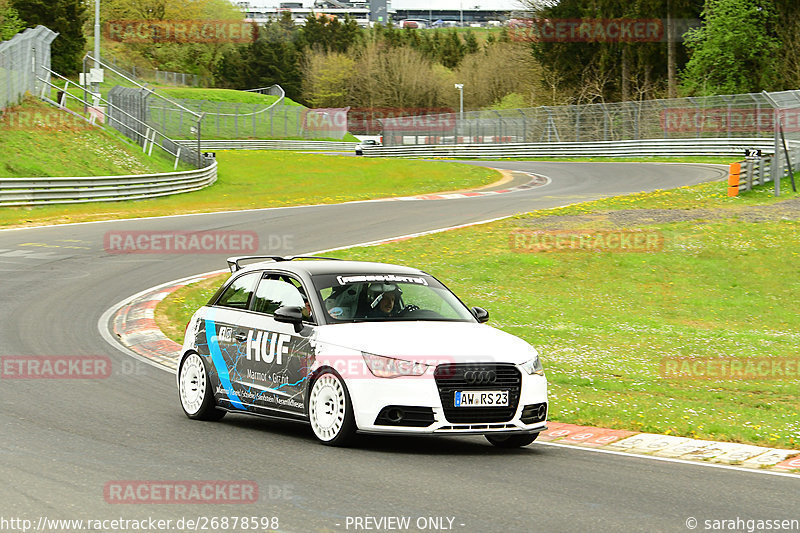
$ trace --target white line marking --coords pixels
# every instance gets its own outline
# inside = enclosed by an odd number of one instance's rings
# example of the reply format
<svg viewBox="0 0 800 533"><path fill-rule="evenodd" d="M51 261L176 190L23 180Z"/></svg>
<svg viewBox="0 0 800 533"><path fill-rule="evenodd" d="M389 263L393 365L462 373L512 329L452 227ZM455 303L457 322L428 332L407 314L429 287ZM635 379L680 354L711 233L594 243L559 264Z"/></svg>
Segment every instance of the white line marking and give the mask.
<svg viewBox="0 0 800 533"><path fill-rule="evenodd" d="M794 478L800 480L800 476L795 474L772 471L772 470L744 468L732 465L728 465L699 461L695 461L633 453L595 448L584 447L553 442L535 442L534 445L550 446L575 450L580 450L588 452L600 453L667 462L698 466L738 471L743 472L765 474L774 476Z"/></svg>

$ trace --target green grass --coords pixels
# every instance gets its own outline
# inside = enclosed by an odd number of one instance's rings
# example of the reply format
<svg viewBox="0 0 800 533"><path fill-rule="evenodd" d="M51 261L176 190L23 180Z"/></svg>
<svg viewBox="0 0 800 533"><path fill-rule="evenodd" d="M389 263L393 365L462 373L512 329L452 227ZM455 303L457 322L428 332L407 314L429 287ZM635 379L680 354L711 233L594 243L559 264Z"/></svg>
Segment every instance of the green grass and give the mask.
<svg viewBox="0 0 800 533"><path fill-rule="evenodd" d="M203 100L211 102L222 102L252 104L270 105L276 101L278 97L270 95L264 95L259 93L227 89L185 88L160 87L155 90L161 94L172 99L180 99ZM283 101L283 105L296 106L303 106L287 97L286 96Z"/></svg>
<svg viewBox="0 0 800 533"><path fill-rule="evenodd" d="M664 358L790 358L799 363L800 317L798 309L800 251L800 210L776 203L800 195L788 193L781 199L772 198L770 186L738 198L725 197L724 184L715 183L613 198L514 217L498 222L382 245L325 253L337 257L404 264L418 267L437 275L468 303L490 309L490 324L521 337L540 349L550 385L551 417L554 421L796 449L800 449L800 380L673 380L662 377L659 366ZM514 229L564 227L588 229L632 228L660 232L664 238L664 251L645 253L580 252L550 253L513 253L509 236ZM641 216L660 210L676 220L648 224ZM679 217L698 209L704 210L698 219L680 222ZM786 210L768 217L766 209ZM178 296L187 300L190 289ZM752 212L767 218L752 219Z"/></svg>
<svg viewBox="0 0 800 533"><path fill-rule="evenodd" d="M57 206L0 209L0 226L43 224L157 216L187 213L207 212L306 204L328 203L438 192L482 186L501 179L496 170L447 162L430 162L305 154L277 151L230 151L216 153L219 165L218 180L214 185L199 191L154 199Z"/></svg>
<svg viewBox="0 0 800 533"><path fill-rule="evenodd" d="M92 126L80 119L38 100L28 99L18 106L6 109L0 122L0 151L3 155L0 165L0 177L90 176L141 174L173 171L173 160L155 149L151 158L143 153L141 148L120 135Z"/></svg>

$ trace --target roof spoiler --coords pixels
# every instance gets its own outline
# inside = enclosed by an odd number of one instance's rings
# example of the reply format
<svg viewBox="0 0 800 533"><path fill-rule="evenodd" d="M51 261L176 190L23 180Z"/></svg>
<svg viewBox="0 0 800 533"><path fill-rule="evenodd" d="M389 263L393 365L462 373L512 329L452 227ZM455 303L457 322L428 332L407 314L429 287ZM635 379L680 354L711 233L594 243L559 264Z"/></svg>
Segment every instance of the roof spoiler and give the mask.
<svg viewBox="0 0 800 533"><path fill-rule="evenodd" d="M296 259L309 259L332 260L341 260L337 258L314 256L280 256L264 255L262 256L242 256L228 257L227 262L231 273L234 273L243 268L239 263L244 260L249 260L262 259L271 260L277 262L290 261Z"/></svg>

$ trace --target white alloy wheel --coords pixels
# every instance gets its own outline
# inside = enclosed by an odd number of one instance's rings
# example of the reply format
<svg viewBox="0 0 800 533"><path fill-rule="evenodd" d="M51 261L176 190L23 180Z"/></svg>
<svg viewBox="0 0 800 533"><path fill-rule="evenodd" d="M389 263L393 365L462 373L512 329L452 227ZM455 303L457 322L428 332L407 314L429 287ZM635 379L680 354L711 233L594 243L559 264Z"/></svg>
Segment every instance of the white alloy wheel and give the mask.
<svg viewBox="0 0 800 533"><path fill-rule="evenodd" d="M209 387L208 377L205 365L201 357L195 353L191 353L184 361L180 368L179 383L179 394L182 407L188 418L204 420L217 420L222 418L226 412L215 408L213 396Z"/></svg>
<svg viewBox="0 0 800 533"><path fill-rule="evenodd" d="M355 431L354 418L347 391L340 377L331 371L325 371L315 380L311 390L309 406L309 417L312 428L317 438L325 444L334 445L344 445L350 440Z"/></svg>

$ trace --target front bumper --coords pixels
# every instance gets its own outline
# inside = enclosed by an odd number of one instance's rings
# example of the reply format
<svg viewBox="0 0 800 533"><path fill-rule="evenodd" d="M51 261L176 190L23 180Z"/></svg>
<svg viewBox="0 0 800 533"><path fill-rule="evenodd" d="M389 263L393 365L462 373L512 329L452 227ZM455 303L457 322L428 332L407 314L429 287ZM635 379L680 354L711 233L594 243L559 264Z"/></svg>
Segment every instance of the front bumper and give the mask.
<svg viewBox="0 0 800 533"><path fill-rule="evenodd" d="M435 378L431 369L427 374L416 377L347 379L346 383L349 391L358 430L365 433L404 434L476 434L499 433L537 433L546 429L547 407L547 382L544 376L528 374L521 370L515 398L516 404L498 417L498 411L505 408L483 408L474 415L465 418L454 414L455 409L449 405L447 409L443 406L443 399L451 399L450 395L443 393L443 383ZM485 389L507 390L503 384L484 386ZM399 417L392 409L408 413L407 418ZM480 418L486 413L485 419Z"/></svg>

